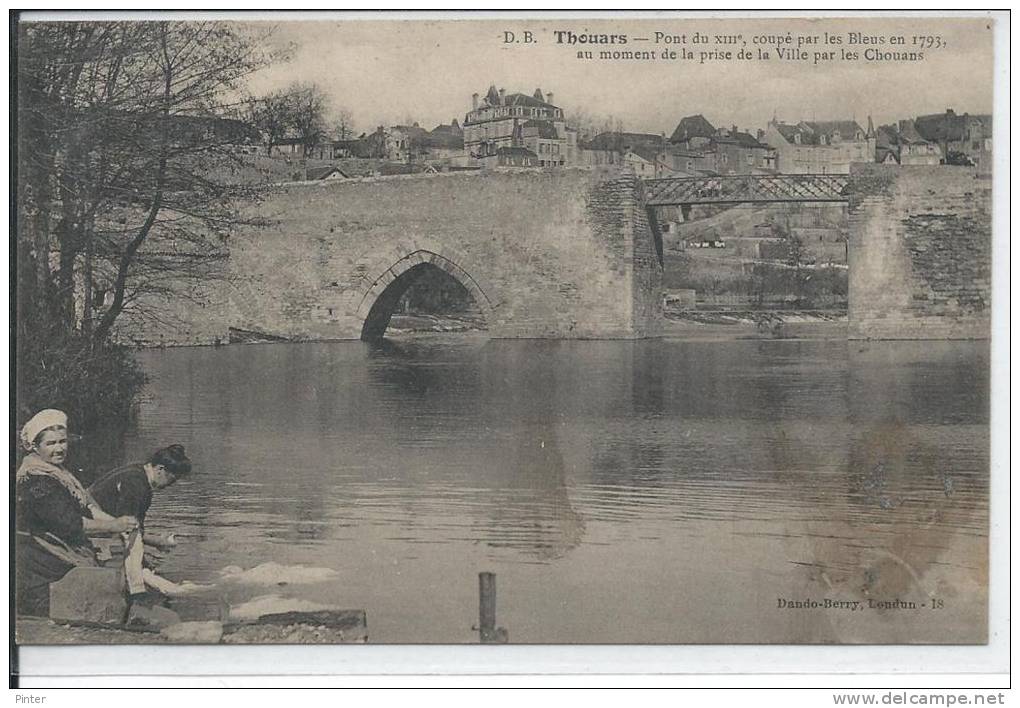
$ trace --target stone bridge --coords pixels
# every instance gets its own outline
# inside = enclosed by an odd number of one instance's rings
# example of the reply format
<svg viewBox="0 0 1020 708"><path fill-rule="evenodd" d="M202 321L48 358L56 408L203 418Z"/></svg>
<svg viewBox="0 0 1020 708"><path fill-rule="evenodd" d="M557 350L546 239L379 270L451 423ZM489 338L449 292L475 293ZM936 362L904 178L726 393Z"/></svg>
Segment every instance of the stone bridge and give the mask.
<svg viewBox="0 0 1020 708"><path fill-rule="evenodd" d="M124 329L125 338L149 341L226 341L228 327L295 339L365 339L381 336L401 295L425 269L439 269L466 287L485 319L489 336L504 338L638 338L661 333L660 285L661 263L638 179L618 173L560 168L387 177L280 185L245 211L266 225L241 229L229 237L229 282L209 286L204 307L182 307L172 314L183 323L160 334Z"/></svg>
<svg viewBox="0 0 1020 708"><path fill-rule="evenodd" d="M426 270L441 270L467 288L485 319L489 335L498 338L641 338L662 333L661 297L662 245L654 215L654 204L682 204L683 185L670 187L657 180L648 185L621 172L556 168L376 178L280 185L246 211L265 225L243 229L230 236L225 278L192 292L192 301L161 302L160 324L123 318L120 339L153 345L225 342L230 327L291 339L371 339L382 335L403 292ZM805 187L803 180L785 183L795 189L828 189L821 198L850 200L850 336L860 338L968 338L989 336L991 231L990 182L966 168L864 166L849 177ZM773 179L770 189L791 193Z"/></svg>

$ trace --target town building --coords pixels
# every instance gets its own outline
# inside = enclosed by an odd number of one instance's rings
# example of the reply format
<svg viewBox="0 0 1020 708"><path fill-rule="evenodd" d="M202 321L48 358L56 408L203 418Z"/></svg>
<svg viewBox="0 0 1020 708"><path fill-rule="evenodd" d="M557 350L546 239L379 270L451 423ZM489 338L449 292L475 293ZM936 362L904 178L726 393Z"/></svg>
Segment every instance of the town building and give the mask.
<svg viewBox="0 0 1020 708"><path fill-rule="evenodd" d="M866 132L855 120L820 121L805 121L795 124L781 123L774 118L768 124L764 137L766 142L777 151L777 170L782 173L793 174L849 174L851 163L873 162L875 158L875 136L870 117L868 123L869 127Z"/></svg>
<svg viewBox="0 0 1020 708"><path fill-rule="evenodd" d="M327 181L349 179L350 175L339 168L339 167L329 165L325 166L308 168L305 171L305 179L309 181Z"/></svg>
<svg viewBox="0 0 1020 708"><path fill-rule="evenodd" d="M924 139L917 131L913 120L901 120L896 124L880 126L875 135L876 144L875 161L882 164L899 165L939 165L942 160L942 153L938 144Z"/></svg>
<svg viewBox="0 0 1020 708"><path fill-rule="evenodd" d="M471 156L480 159L494 154L501 147L521 147L533 152L538 160L538 166L560 166L578 163L577 132L566 125L562 109L553 104L553 93L543 94L539 88L530 96L519 93L507 94L504 88L497 90L493 84L482 99L475 93L472 98L472 110L466 114L463 126L464 149Z"/></svg>
<svg viewBox="0 0 1020 708"><path fill-rule="evenodd" d="M389 127L385 132L386 138L386 159L395 162L409 163L421 161L426 153L425 140L428 135L428 131L420 127L415 121L412 125L397 125Z"/></svg>
<svg viewBox="0 0 1020 708"><path fill-rule="evenodd" d="M504 146L497 148L492 152L477 158L484 168L503 167L539 167L539 157L530 149L518 146Z"/></svg>
<svg viewBox="0 0 1020 708"><path fill-rule="evenodd" d="M304 156L304 142L301 138L295 137L286 137L281 139L272 146L269 151L269 155L273 157L290 158L299 158Z"/></svg>
<svg viewBox="0 0 1020 708"><path fill-rule="evenodd" d="M992 159L992 115L957 114L951 109L947 109L945 113L919 116L914 121L917 132L922 138L938 145L941 151L943 161L948 164L974 164L982 171L990 172Z"/></svg>
<svg viewBox="0 0 1020 708"><path fill-rule="evenodd" d="M466 165L468 156L464 146L464 133L457 120L453 119L450 124L440 124L420 138L420 153L426 162L432 165L454 165L461 166Z"/></svg>
<svg viewBox="0 0 1020 708"><path fill-rule="evenodd" d="M628 149L624 154L622 161L624 168L641 178L651 178L663 176L659 158L661 153L657 150L639 146Z"/></svg>
<svg viewBox="0 0 1020 708"><path fill-rule="evenodd" d="M687 175L708 174L753 174L774 172L776 168L776 150L764 142L764 133L759 130L757 136L745 131L740 131L735 125L730 128L716 128L701 114L683 117L669 139L670 148L663 157L663 161L674 173Z"/></svg>
<svg viewBox="0 0 1020 708"><path fill-rule="evenodd" d="M716 128L701 114L682 117L669 140L670 144L683 147L689 150L710 150L712 138L716 135Z"/></svg>
<svg viewBox="0 0 1020 708"><path fill-rule="evenodd" d="M581 144L579 153L581 164L592 167L607 165L620 165L639 176L648 177L661 177L670 172L662 161L661 157L666 147L665 135L616 131L606 131Z"/></svg>

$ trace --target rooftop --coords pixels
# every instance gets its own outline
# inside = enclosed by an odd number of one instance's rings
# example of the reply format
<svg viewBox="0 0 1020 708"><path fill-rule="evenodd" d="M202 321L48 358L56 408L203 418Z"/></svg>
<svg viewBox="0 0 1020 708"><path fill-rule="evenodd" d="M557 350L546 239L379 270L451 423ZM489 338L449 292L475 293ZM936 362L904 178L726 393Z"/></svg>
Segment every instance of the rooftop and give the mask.
<svg viewBox="0 0 1020 708"><path fill-rule="evenodd" d="M843 140L855 140L858 133L864 134L864 130L853 120L838 120L836 121L803 121L795 125L776 122L772 123L786 141L792 143L796 142L799 135L799 143L803 145L825 145L822 139L823 135L828 143L837 133Z"/></svg>
<svg viewBox="0 0 1020 708"><path fill-rule="evenodd" d="M992 116L981 114L972 115L965 113L960 115L948 109L946 113L918 116L914 121L916 129L920 136L929 141L938 142L945 140L957 141L963 139L967 134L967 128L979 123L981 138L992 138Z"/></svg>
<svg viewBox="0 0 1020 708"><path fill-rule="evenodd" d="M598 134L581 147L591 150L609 150L621 152L629 148L633 148L637 146L663 146L665 141L662 135L623 132L611 131Z"/></svg>
<svg viewBox="0 0 1020 708"><path fill-rule="evenodd" d="M552 122L544 120L533 120L526 121L522 125L522 129L526 131L529 129L536 130L539 138L548 139L558 139L559 135L555 127Z"/></svg>
<svg viewBox="0 0 1020 708"><path fill-rule="evenodd" d="M716 130L708 120L701 114L688 116L681 119L670 138L670 142L678 143L683 142L695 137L710 137L714 135Z"/></svg>

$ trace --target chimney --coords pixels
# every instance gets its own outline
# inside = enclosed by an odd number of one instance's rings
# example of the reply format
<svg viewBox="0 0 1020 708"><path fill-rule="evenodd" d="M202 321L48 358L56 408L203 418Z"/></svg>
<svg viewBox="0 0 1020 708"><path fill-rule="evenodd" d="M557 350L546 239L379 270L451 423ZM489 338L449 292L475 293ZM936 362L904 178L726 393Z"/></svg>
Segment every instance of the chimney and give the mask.
<svg viewBox="0 0 1020 708"><path fill-rule="evenodd" d="M455 118L453 118L451 122L452 127L459 127L459 124L457 119Z"/></svg>
<svg viewBox="0 0 1020 708"><path fill-rule="evenodd" d="M553 104L554 94L550 92L546 94L546 102L550 104Z"/></svg>
<svg viewBox="0 0 1020 708"><path fill-rule="evenodd" d="M478 108L479 98L479 94L477 93L473 93L472 96L472 110L477 110Z"/></svg>
<svg viewBox="0 0 1020 708"><path fill-rule="evenodd" d="M762 129L758 129L756 133L757 137L758 142L763 142L765 138L765 131Z"/></svg>
<svg viewBox="0 0 1020 708"><path fill-rule="evenodd" d="M499 93L499 97L500 105L503 105L505 102L505 92L506 92L505 88L500 88L498 92Z"/></svg>
<svg viewBox="0 0 1020 708"><path fill-rule="evenodd" d="M734 134L738 132L738 128L736 125L732 125L731 128L731 134Z"/></svg>

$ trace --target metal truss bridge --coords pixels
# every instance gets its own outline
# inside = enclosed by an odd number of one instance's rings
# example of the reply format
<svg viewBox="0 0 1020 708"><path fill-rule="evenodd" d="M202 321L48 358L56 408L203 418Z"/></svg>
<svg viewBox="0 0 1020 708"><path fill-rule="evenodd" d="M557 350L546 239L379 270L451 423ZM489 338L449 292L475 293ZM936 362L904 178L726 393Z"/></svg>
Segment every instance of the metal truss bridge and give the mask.
<svg viewBox="0 0 1020 708"><path fill-rule="evenodd" d="M848 202L847 188L850 175L840 174L764 174L760 175L741 175L662 178L644 180L646 207L704 204L727 204L761 202L775 203L786 202Z"/></svg>

